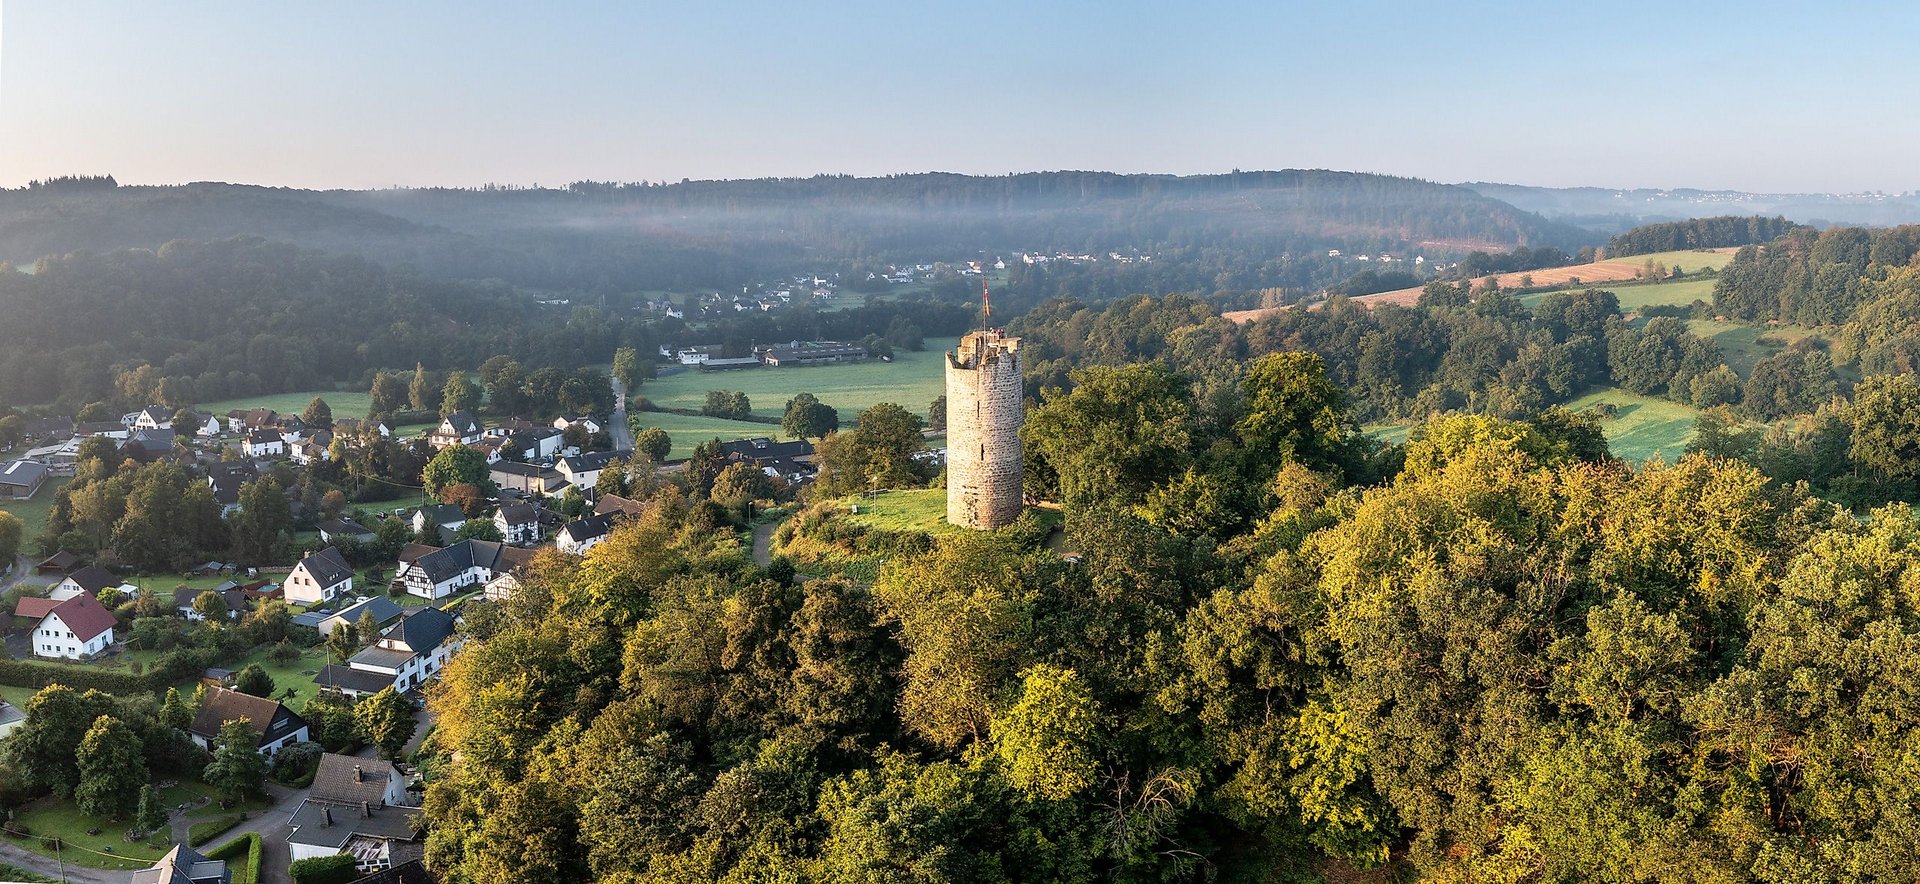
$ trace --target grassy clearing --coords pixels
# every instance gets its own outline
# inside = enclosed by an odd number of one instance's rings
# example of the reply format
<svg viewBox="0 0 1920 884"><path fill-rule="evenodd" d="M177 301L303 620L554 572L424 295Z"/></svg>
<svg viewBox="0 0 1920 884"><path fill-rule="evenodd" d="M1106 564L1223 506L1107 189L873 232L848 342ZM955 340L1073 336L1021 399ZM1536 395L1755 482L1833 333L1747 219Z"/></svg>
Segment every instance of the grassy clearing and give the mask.
<svg viewBox="0 0 1920 884"><path fill-rule="evenodd" d="M1612 405L1613 415L1601 415L1601 424L1614 456L1638 463L1658 456L1668 461L1676 460L1683 454L1699 412L1691 407L1663 399L1641 396L1616 388L1605 388L1584 395L1565 405L1571 411L1598 410Z"/></svg>
<svg viewBox="0 0 1920 884"><path fill-rule="evenodd" d="M1729 366L1743 377L1749 376L1755 363L1780 352L1793 343L1805 338L1819 336L1815 331L1795 325L1758 326L1726 321L1701 319L1688 321L1689 330L1697 336L1711 340L1719 346Z"/></svg>
<svg viewBox="0 0 1920 884"><path fill-rule="evenodd" d="M848 513L845 517L847 521L881 530L896 532L916 531L936 535L958 533L964 530L946 522L946 489L941 488L889 491L870 498L856 495L837 502L837 506ZM859 508L857 514L850 510L855 507Z"/></svg>
<svg viewBox="0 0 1920 884"><path fill-rule="evenodd" d="M645 383L637 393L664 407L700 408L709 390L723 389L747 393L756 415L778 418L783 414L786 401L801 392L809 392L839 411L842 424L850 424L857 413L879 402L893 402L922 417L933 400L944 393L944 356L939 347L952 343L943 339L928 339L926 351L897 353L892 363L877 360L837 365L748 369L724 372L681 371Z"/></svg>
<svg viewBox="0 0 1920 884"><path fill-rule="evenodd" d="M43 837L59 837L65 846L56 854L66 862L102 869L129 870L145 868L153 864L172 846L166 835L158 835L146 842L130 843L125 840L126 821L105 820L85 814L70 800L44 798L15 813L10 829L31 831L31 837L10 839L31 851L52 857L57 853L40 842ZM89 835L88 831L98 829L99 835Z"/></svg>
<svg viewBox="0 0 1920 884"><path fill-rule="evenodd" d="M1678 267L1689 274L1705 268L1721 269L1731 262L1737 250L1729 250L1701 251L1683 250L1631 256L1607 260L1616 260L1641 264L1650 261L1665 265L1669 270Z"/></svg>
<svg viewBox="0 0 1920 884"><path fill-rule="evenodd" d="M32 558L33 541L44 532L47 516L51 509L58 491L71 481L71 477L50 477L32 499L25 501L9 501L0 503L0 511L8 512L23 521L25 534L23 550L29 550L25 554Z"/></svg>

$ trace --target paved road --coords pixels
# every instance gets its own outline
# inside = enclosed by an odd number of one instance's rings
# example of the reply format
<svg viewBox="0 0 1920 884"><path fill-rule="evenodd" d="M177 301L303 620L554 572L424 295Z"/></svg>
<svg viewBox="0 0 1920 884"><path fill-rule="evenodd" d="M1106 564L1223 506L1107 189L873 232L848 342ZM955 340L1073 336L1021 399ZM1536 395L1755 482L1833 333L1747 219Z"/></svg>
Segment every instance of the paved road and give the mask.
<svg viewBox="0 0 1920 884"><path fill-rule="evenodd" d="M617 451L631 451L635 448L626 405L626 391L624 385L617 377L612 382L616 395L616 405L610 420L612 425L608 429L613 449Z"/></svg>
<svg viewBox="0 0 1920 884"><path fill-rule="evenodd" d="M293 790L269 782L266 786L275 803L266 810L251 815L244 821L218 838L201 852L250 833L260 833L263 844L263 860L260 880L261 884L290 884L289 866L291 861L286 839L291 830L289 823L293 814L309 794L310 789Z"/></svg>
<svg viewBox="0 0 1920 884"><path fill-rule="evenodd" d="M752 538L752 559L755 564L763 568L771 564L770 544L772 535L778 526L779 522L765 522L754 527Z"/></svg>
<svg viewBox="0 0 1920 884"><path fill-rule="evenodd" d="M0 861L13 866L58 880L62 880L62 866L54 859L44 857L8 842L0 841ZM64 866L64 880L77 884L131 884L132 872L115 872L88 868L69 863Z"/></svg>

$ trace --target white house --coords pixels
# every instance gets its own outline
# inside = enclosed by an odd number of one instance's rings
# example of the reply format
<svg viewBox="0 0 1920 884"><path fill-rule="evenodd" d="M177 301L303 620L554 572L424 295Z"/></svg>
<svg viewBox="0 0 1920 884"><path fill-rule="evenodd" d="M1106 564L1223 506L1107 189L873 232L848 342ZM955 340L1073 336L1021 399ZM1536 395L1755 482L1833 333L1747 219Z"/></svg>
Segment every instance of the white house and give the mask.
<svg viewBox="0 0 1920 884"><path fill-rule="evenodd" d="M81 595L97 598L100 591L109 588L117 588L130 595L138 592L138 587L126 583L97 565L88 565L73 572L51 587L49 597L55 601L61 601Z"/></svg>
<svg viewBox="0 0 1920 884"><path fill-rule="evenodd" d="M419 812L405 788L404 778L393 765L376 759L330 754L322 755L310 793L292 816L287 839L291 861L346 854L354 857L357 873L372 873L395 866L395 845L415 840L418 827L414 818Z"/></svg>
<svg viewBox="0 0 1920 884"><path fill-rule="evenodd" d="M445 598L470 587L478 586L524 562L531 555L531 551L514 549L503 543L468 539L423 555L411 561L402 560L396 575L408 594L432 600Z"/></svg>
<svg viewBox="0 0 1920 884"><path fill-rule="evenodd" d="M507 543L517 545L529 545L540 542L541 537L538 510L535 506L525 503L503 503L493 516L493 523Z"/></svg>
<svg viewBox="0 0 1920 884"><path fill-rule="evenodd" d="M196 421L198 425L194 435L203 438L210 438L218 436L225 430L224 426L217 416L211 414L199 415Z"/></svg>
<svg viewBox="0 0 1920 884"><path fill-rule="evenodd" d="M279 430L271 428L258 428L250 431L244 444L244 453L251 458L274 457L284 456L287 444Z"/></svg>
<svg viewBox="0 0 1920 884"><path fill-rule="evenodd" d="M115 617L91 595L81 594L61 601L28 597L22 598L16 608L16 616L38 618L39 622L30 637L32 652L35 656L76 660L90 657L107 649L114 641Z"/></svg>
<svg viewBox="0 0 1920 884"><path fill-rule="evenodd" d="M172 414L160 406L150 406L134 414L134 421L131 425L131 429L172 430Z"/></svg>
<svg viewBox="0 0 1920 884"><path fill-rule="evenodd" d="M575 415L563 415L555 419L552 427L563 431L572 426L580 426L589 434L596 434L602 432L604 428L602 424L591 416ZM703 357L701 361L703 364L707 360Z"/></svg>
<svg viewBox="0 0 1920 884"><path fill-rule="evenodd" d="M352 591L353 570L336 547L329 546L302 559L282 583L286 601L292 604L311 605Z"/></svg>
<svg viewBox="0 0 1920 884"><path fill-rule="evenodd" d="M594 487L602 471L613 461L630 457L632 452L590 452L561 458L556 463L556 469L566 480L584 493Z"/></svg>
<svg viewBox="0 0 1920 884"><path fill-rule="evenodd" d="M460 410L445 416L435 430L429 434L429 443L436 449L444 448L455 444L472 444L481 440L485 434L483 428L470 412Z"/></svg>
<svg viewBox="0 0 1920 884"><path fill-rule="evenodd" d="M572 522L564 526L555 536L555 545L560 551L575 555L584 555L586 551L604 541L611 532L612 524L612 517L608 515L596 515Z"/></svg>
<svg viewBox="0 0 1920 884"><path fill-rule="evenodd" d="M438 526L444 536L449 536L465 524L466 518L460 506L455 504L433 504L423 506L413 515L410 524L416 534L423 532L429 525Z"/></svg>

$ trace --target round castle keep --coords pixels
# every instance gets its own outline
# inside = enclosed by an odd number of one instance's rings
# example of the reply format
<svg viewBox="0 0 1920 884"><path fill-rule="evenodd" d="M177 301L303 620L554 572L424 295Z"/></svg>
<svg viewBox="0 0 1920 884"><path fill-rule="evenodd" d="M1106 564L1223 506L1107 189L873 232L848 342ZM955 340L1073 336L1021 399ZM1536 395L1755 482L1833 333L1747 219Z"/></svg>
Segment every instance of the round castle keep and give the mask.
<svg viewBox="0 0 1920 884"><path fill-rule="evenodd" d="M954 525L975 529L995 529L1012 523L1022 512L1023 465L1019 434L1024 417L1023 376L1019 355L1019 339L1002 336L997 330L969 332L946 358L947 440L947 520Z"/></svg>

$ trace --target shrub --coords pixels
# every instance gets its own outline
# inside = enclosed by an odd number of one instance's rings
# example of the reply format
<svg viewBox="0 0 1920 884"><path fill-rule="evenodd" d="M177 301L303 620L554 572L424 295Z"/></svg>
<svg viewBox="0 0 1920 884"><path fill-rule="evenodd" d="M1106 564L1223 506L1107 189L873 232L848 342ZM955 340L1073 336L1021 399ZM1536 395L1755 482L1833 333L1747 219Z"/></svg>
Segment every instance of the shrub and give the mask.
<svg viewBox="0 0 1920 884"><path fill-rule="evenodd" d="M358 877L354 858L348 854L303 859L292 863L289 870L296 884L347 884Z"/></svg>
<svg viewBox="0 0 1920 884"><path fill-rule="evenodd" d="M244 819L244 815L236 814L195 823L189 826L189 845L196 847L204 844L237 825Z"/></svg>
<svg viewBox="0 0 1920 884"><path fill-rule="evenodd" d="M204 854L209 858L227 861L232 875L232 884L257 884L263 859L263 847L261 836L256 833L250 833ZM244 855L245 859L240 863L233 862Z"/></svg>

